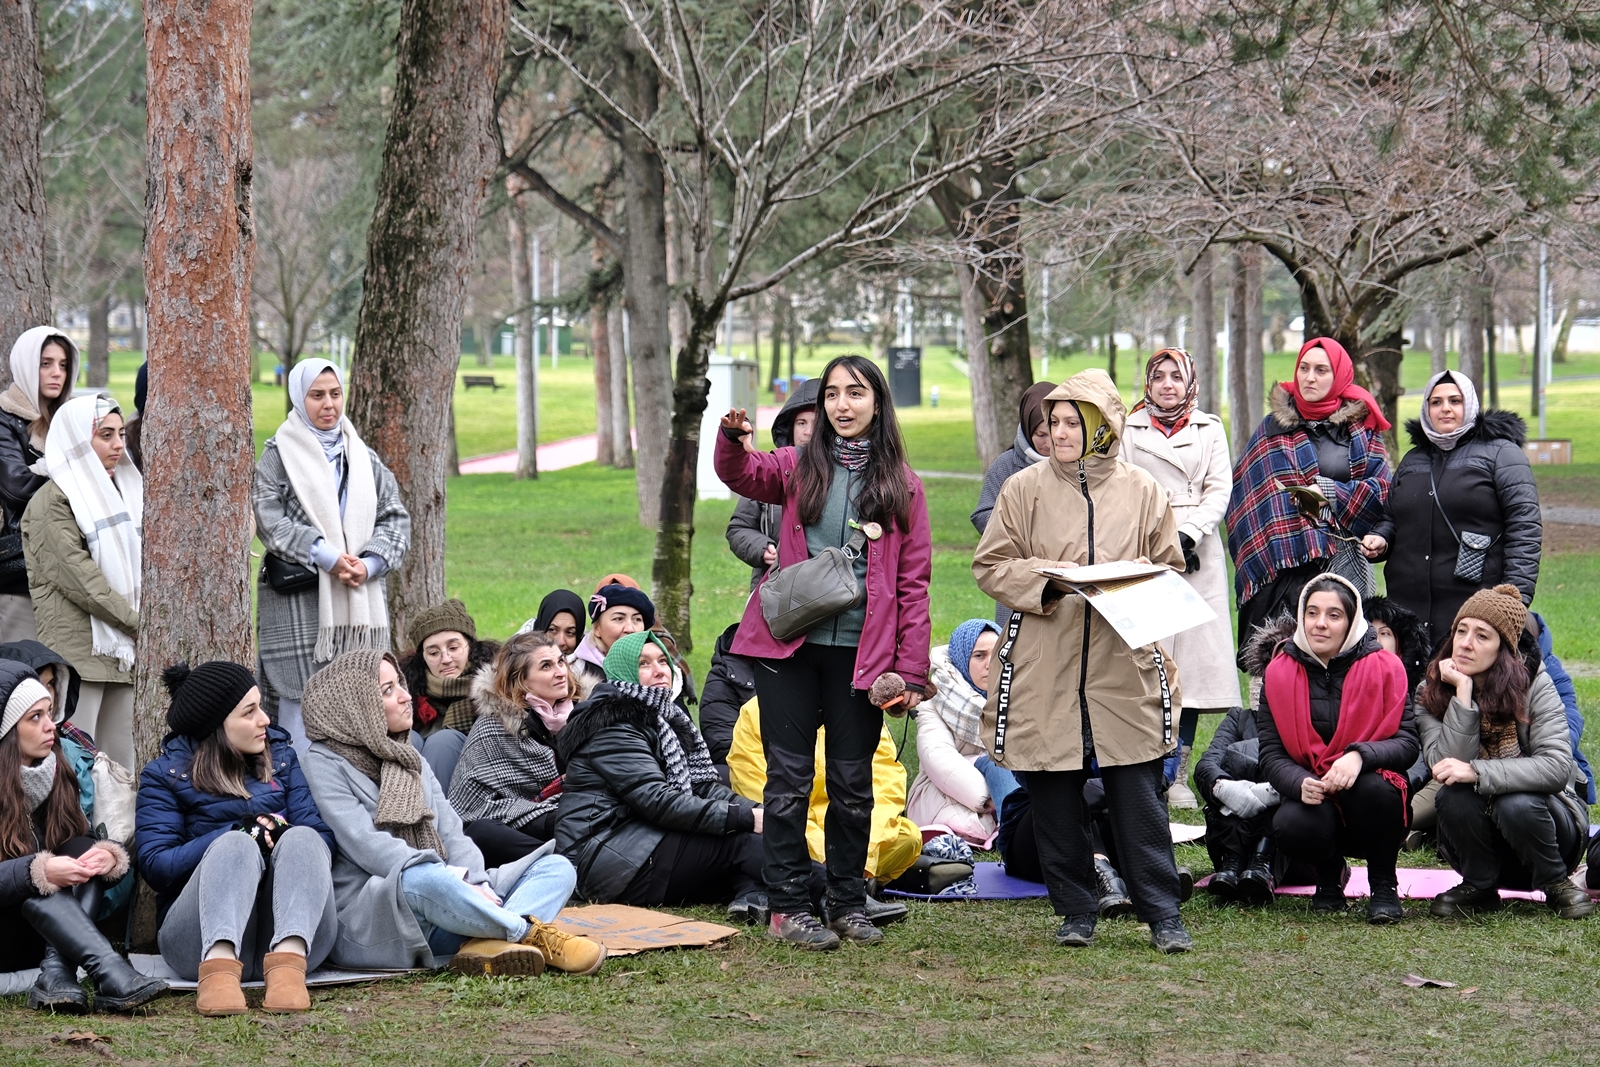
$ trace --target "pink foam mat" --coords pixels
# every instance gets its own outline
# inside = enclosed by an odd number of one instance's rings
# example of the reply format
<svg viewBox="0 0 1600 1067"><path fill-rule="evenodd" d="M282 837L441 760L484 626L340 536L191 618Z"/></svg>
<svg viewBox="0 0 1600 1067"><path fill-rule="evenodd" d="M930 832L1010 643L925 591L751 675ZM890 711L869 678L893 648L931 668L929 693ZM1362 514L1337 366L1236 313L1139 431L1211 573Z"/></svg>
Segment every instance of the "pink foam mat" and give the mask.
<svg viewBox="0 0 1600 1067"><path fill-rule="evenodd" d="M1399 868L1399 895L1404 899L1431 899L1461 882L1461 876L1452 870ZM1352 867L1350 879L1345 889L1346 898L1369 897L1370 893L1366 867ZM1500 889L1502 899L1544 902L1544 895L1541 891ZM1277 887L1276 894L1292 896L1311 896L1314 892L1314 885L1287 885ZM1211 878L1207 875L1196 883L1197 889L1206 886Z"/></svg>

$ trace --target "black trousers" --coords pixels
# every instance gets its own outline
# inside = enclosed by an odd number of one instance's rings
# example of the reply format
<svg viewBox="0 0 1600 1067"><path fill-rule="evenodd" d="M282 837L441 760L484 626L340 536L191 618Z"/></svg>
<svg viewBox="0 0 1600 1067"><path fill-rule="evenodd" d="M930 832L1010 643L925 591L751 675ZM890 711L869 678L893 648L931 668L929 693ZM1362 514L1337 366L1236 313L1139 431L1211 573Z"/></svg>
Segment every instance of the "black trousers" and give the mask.
<svg viewBox="0 0 1600 1067"><path fill-rule="evenodd" d="M1273 819L1273 832L1278 848L1292 858L1309 864L1316 869L1319 884L1332 884L1348 855L1367 859L1370 879L1394 881L1398 853L1406 833L1407 799L1403 790L1375 771L1361 771L1350 789L1334 794L1319 805L1307 805L1297 797L1283 797Z"/></svg>
<svg viewBox="0 0 1600 1067"><path fill-rule="evenodd" d="M478 847L484 858L484 867L493 869L513 862L535 851L553 837L553 812L521 829L513 828L494 819L478 819L463 824L463 831Z"/></svg>
<svg viewBox="0 0 1600 1067"><path fill-rule="evenodd" d="M1100 769L1116 856L1114 862L1129 887L1139 919L1150 924L1179 915L1179 886L1164 792L1163 760L1157 759L1145 763ZM1084 794L1090 772L1082 771L1028 771L1026 779L1033 806L1034 830L1042 872L1056 915L1094 914L1099 908L1090 809Z"/></svg>
<svg viewBox="0 0 1600 1067"><path fill-rule="evenodd" d="M47 945L44 939L23 916L20 905L0 908L0 973L37 968L44 957ZM86 835L70 839L51 851L56 855L78 858L94 845L94 839ZM70 888L59 891L70 894L75 892Z"/></svg>
<svg viewBox="0 0 1600 1067"><path fill-rule="evenodd" d="M1436 795L1437 830L1449 860L1467 883L1477 888L1539 888L1563 880L1577 865L1587 843L1587 825L1582 825L1568 806L1552 795L1527 793L1480 796L1472 784L1444 785Z"/></svg>
<svg viewBox="0 0 1600 1067"><path fill-rule="evenodd" d="M767 775L764 796L765 879L773 912L805 911L809 906L808 882L811 862L805 837L810 794L814 778L817 731L825 726L825 784L829 801L825 821L826 908L835 916L862 909L865 903L865 871L873 810L872 760L882 732L882 712L871 704L865 691L854 688L856 648L804 644L785 660L757 660L755 674Z"/></svg>
<svg viewBox="0 0 1600 1067"><path fill-rule="evenodd" d="M653 852L652 861L627 889L619 902L644 907L726 903L760 888L764 861L764 849L761 836L750 832L721 835L689 834L673 831L666 834Z"/></svg>
<svg viewBox="0 0 1600 1067"><path fill-rule="evenodd" d="M1208 802L1204 811L1207 830L1206 845L1214 870L1230 870L1236 868L1242 858L1248 858L1262 837L1272 837L1272 825L1275 809L1268 809L1248 819L1222 812L1220 803Z"/></svg>

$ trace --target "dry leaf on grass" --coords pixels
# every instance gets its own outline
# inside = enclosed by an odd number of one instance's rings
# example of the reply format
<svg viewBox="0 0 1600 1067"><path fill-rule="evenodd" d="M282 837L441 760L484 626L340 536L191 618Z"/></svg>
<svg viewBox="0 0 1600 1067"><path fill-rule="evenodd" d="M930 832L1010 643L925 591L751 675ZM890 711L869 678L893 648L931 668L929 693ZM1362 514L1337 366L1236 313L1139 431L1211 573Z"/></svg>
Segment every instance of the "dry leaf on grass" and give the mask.
<svg viewBox="0 0 1600 1067"><path fill-rule="evenodd" d="M1402 980L1403 985L1415 988L1456 988L1458 984L1450 981L1424 977L1414 974L1406 974Z"/></svg>

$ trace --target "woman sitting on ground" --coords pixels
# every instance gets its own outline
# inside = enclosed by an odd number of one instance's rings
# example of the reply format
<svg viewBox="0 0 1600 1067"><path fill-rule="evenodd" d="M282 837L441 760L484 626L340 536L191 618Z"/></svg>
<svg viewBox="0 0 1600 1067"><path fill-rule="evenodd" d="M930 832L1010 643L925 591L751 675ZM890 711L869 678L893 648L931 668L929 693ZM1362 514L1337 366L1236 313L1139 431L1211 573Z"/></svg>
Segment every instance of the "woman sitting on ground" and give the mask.
<svg viewBox="0 0 1600 1067"><path fill-rule="evenodd" d="M39 969L27 997L31 1008L65 1012L85 1012L88 1002L75 972L82 966L95 984L95 1008L108 1011L130 1011L157 997L167 989L165 983L139 974L117 953L92 920L105 891L127 873L130 859L119 844L94 839L82 808L77 780L68 765L55 729L57 720L51 693L28 666L11 661L0 661L0 974ZM8 983L6 993L22 992Z"/></svg>
<svg viewBox="0 0 1600 1067"><path fill-rule="evenodd" d="M973 845L987 848L995 834L1005 798L1020 786L1013 772L996 765L983 746L979 731L999 629L989 619L970 619L955 628L947 646L931 650L929 671L937 691L916 709L918 775L911 788L906 813L918 826L942 825Z"/></svg>
<svg viewBox="0 0 1600 1067"><path fill-rule="evenodd" d="M567 935L550 925L571 894L574 881L572 865L545 849L490 871L424 759L409 742L413 703L393 656L372 649L342 654L308 681L303 702L309 747L304 763L307 780L339 847L333 873L341 929L332 959L352 969L432 967L434 956L451 957L454 970L477 974L541 974L546 965L571 973L592 974L600 968L606 950L592 941Z"/></svg>
<svg viewBox="0 0 1600 1067"><path fill-rule="evenodd" d="M411 621L407 630L413 651L401 664L407 687L415 695L413 740L432 768L442 787L448 792L461 753L476 717L471 692L476 673L492 661L500 646L498 642L477 640L475 621L459 599L451 599L442 604L422 610Z"/></svg>
<svg viewBox="0 0 1600 1067"><path fill-rule="evenodd" d="M464 831L482 850L486 864L500 866L525 856L554 838L561 764L554 750L555 739L568 720L578 695L567 663L555 638L543 630L514 635L473 679L473 701L479 715L468 738L449 793L451 803L464 821Z"/></svg>
<svg viewBox="0 0 1600 1067"><path fill-rule="evenodd" d="M606 680L605 658L616 641L626 635L652 629L655 623L655 608L648 596L636 586L612 583L601 586L589 600L588 613L592 626L588 634L581 639L572 655L571 664L582 684L591 689Z"/></svg>
<svg viewBox="0 0 1600 1067"><path fill-rule="evenodd" d="M1342 911L1345 907L1346 856L1363 856L1367 861L1371 897L1367 910L1368 922L1387 925L1405 917L1398 896L1397 856L1406 831L1406 774L1421 749L1400 659L1382 649L1363 616L1356 586L1339 575L1325 574L1309 580L1301 591L1294 639L1284 643L1266 668L1257 720L1262 773L1282 799L1272 821L1277 847L1316 869L1315 911Z"/></svg>
<svg viewBox="0 0 1600 1067"><path fill-rule="evenodd" d="M1274 864L1276 851L1270 829L1280 797L1260 771L1258 734L1254 709L1234 707L1220 723L1206 751L1195 765L1194 780L1204 808L1207 829L1206 846L1215 870L1205 888L1220 904L1235 901L1252 906L1271 905L1276 887ZM1265 630L1257 629L1257 642Z"/></svg>
<svg viewBox="0 0 1600 1067"><path fill-rule="evenodd" d="M556 845L577 867L579 895L593 902L646 906L741 902L762 888L762 809L721 783L695 723L671 699L672 666L667 648L658 636L645 630L615 640L605 661L607 679L586 702L575 707L555 746L566 767L556 827Z"/></svg>
<svg viewBox="0 0 1600 1067"><path fill-rule="evenodd" d="M585 633L586 614L583 603L576 593L566 589L557 589L544 597L534 618L529 620L518 630L519 634L533 632L547 634L555 640L562 654L570 659L574 654Z"/></svg>
<svg viewBox="0 0 1600 1067"><path fill-rule="evenodd" d="M167 668L162 677L172 697L166 720L170 728L159 757L143 768L138 795L137 845L141 874L157 892L158 942L163 959L180 976L199 983L197 1010L207 1016L241 1014L247 1010L240 981L266 979L265 1010L272 1012L305 1011L311 1006L304 978L327 958L335 943L337 919L331 874L333 835L323 821L304 778L287 731L273 725L261 705L261 693L253 673L238 664L213 660L190 670L185 664ZM270 902L262 898L263 885L270 885Z"/></svg>
<svg viewBox="0 0 1600 1067"><path fill-rule="evenodd" d="M1524 631L1527 613L1517 586L1505 584L1473 594L1457 611L1448 646L1439 649L1419 694L1425 757L1441 786L1435 802L1442 853L1463 877L1462 884L1437 896L1429 909L1435 916L1454 917L1499 909L1499 887L1542 888L1547 905L1563 919L1584 918L1595 909L1592 900L1568 878L1583 857L1588 837L1587 811L1576 790L1582 778L1572 758L1564 705L1541 661L1536 641Z"/></svg>

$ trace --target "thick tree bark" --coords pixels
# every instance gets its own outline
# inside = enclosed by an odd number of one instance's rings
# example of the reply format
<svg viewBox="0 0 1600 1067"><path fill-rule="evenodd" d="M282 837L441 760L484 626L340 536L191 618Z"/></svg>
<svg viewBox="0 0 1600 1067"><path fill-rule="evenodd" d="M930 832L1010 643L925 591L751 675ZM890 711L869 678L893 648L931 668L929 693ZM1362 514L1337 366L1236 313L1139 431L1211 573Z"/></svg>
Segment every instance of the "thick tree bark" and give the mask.
<svg viewBox="0 0 1600 1067"><path fill-rule="evenodd" d="M986 340L992 416L998 432L1012 425L1023 393L1033 382L1029 339L1024 250L1021 245L1021 196L1015 185L1015 162L1009 157L985 161L975 173L968 172L939 184L930 195L950 234L969 253L976 253L980 259L971 266L982 307L982 331L976 335Z"/></svg>
<svg viewBox="0 0 1600 1067"><path fill-rule="evenodd" d="M595 300L590 309L591 344L596 402L596 432L597 446L596 463L602 466L615 466L615 431L612 411L611 362L610 354L612 341L608 311L604 303ZM606 250L600 241L592 243L591 267L594 273L599 274L606 266ZM605 212L604 201L597 194L595 207L602 216Z"/></svg>
<svg viewBox="0 0 1600 1067"><path fill-rule="evenodd" d="M1248 279L1245 245L1233 245L1230 257L1230 282L1227 311L1227 337L1228 353L1227 380L1232 453L1236 456L1242 455L1256 421L1251 415L1248 391L1247 317Z"/></svg>
<svg viewBox="0 0 1600 1067"><path fill-rule="evenodd" d="M91 388L102 388L107 385L109 377L109 318L112 297L108 292L89 306L89 336L86 357L86 385Z"/></svg>
<svg viewBox="0 0 1600 1067"><path fill-rule="evenodd" d="M516 418L517 466L515 477L520 480L537 478L538 399L537 376L532 356L532 344L535 321L532 269L530 262L525 205L520 195L520 186L512 179L508 179L509 202L506 209L513 289L513 303L519 309L515 317Z"/></svg>
<svg viewBox="0 0 1600 1067"><path fill-rule="evenodd" d="M1437 374L1447 369L1450 321L1450 308L1448 303L1443 301L1434 309L1430 335L1431 348L1430 359L1430 374Z"/></svg>
<svg viewBox="0 0 1600 1067"><path fill-rule="evenodd" d="M618 469L633 469L635 465L628 396L629 366L623 309L613 307L608 313L610 377L613 454L612 465Z"/></svg>
<svg viewBox="0 0 1600 1067"><path fill-rule="evenodd" d="M1459 369L1473 384L1480 397L1484 395L1484 336L1485 328L1484 305L1484 291L1478 276L1475 271L1469 278L1463 290L1463 303L1465 307L1465 321L1460 348Z"/></svg>
<svg viewBox="0 0 1600 1067"><path fill-rule="evenodd" d="M983 318L983 298L977 287L973 271L963 260L956 259L953 264L961 297L964 338L971 390L975 441L980 461L985 471L1011 442L1004 438L993 396L988 347L985 342Z"/></svg>
<svg viewBox="0 0 1600 1067"><path fill-rule="evenodd" d="M1190 343L1189 350L1196 367L1198 407L1203 411L1214 413L1219 410L1217 385L1215 303L1214 275L1216 258L1214 249L1208 246L1200 255L1193 270L1191 309L1193 339Z"/></svg>
<svg viewBox="0 0 1600 1067"><path fill-rule="evenodd" d="M16 338L26 329L52 322L50 292L46 268L47 221L44 179L41 172L41 129L44 113L44 90L39 51L40 31L37 16L37 0L0 0L0 391L11 383L8 355Z"/></svg>
<svg viewBox="0 0 1600 1067"><path fill-rule="evenodd" d="M651 528L660 517L673 401L671 370L664 169L649 140L630 124L624 124L620 138L628 234L624 272L629 325L629 360L632 367L634 414L638 427L637 489L641 524ZM652 58L632 51L638 42L631 39L618 55L633 114L648 123L658 109L659 79Z"/></svg>
<svg viewBox="0 0 1600 1067"><path fill-rule="evenodd" d="M1263 272L1262 255L1259 246L1249 244L1244 250L1246 273L1245 333L1245 363L1246 399L1249 425L1251 430L1264 414L1263 296Z"/></svg>
<svg viewBox="0 0 1600 1067"><path fill-rule="evenodd" d="M444 599L446 471L451 443L451 398L460 355L460 332L468 278L475 251L477 218L499 156L491 128L495 88L503 53L508 8L495 0L465 0L449 5L403 0L395 56L395 84L373 219L369 232L363 298L356 332L349 413L364 438L393 471L412 519L411 549L389 585L392 634L403 635L411 613Z"/></svg>
<svg viewBox="0 0 1600 1067"><path fill-rule="evenodd" d="M251 14L250 0L146 0L144 7L148 94L145 277L148 295L149 394L143 427L145 499L142 590L136 673L135 747L141 763L157 754L168 703L159 675L168 664L223 659L254 666L248 551L253 529L249 497L254 465L250 376L251 275L254 251L249 73Z"/></svg>

